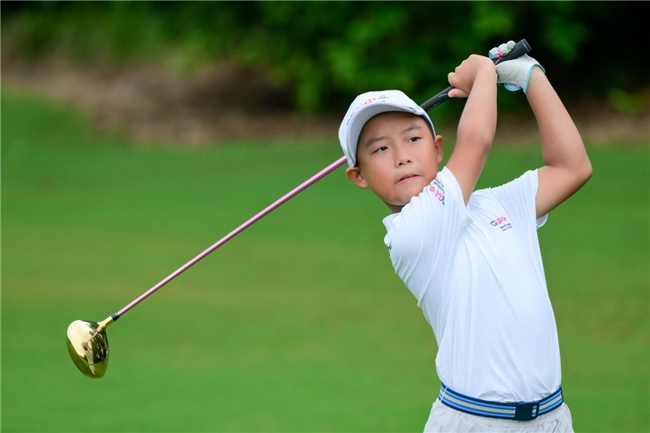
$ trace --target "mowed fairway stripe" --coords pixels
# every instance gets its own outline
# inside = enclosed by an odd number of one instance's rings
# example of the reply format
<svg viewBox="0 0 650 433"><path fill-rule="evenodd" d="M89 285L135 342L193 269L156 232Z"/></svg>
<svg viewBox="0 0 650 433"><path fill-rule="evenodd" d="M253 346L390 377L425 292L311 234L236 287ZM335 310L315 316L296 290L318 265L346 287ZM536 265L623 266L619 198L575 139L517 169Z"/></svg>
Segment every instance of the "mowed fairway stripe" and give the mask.
<svg viewBox="0 0 650 433"><path fill-rule="evenodd" d="M138 148L116 137L96 135L82 116L3 91L2 168L2 431L44 432L105 431L421 431L439 389L435 371L435 338L410 293L394 274L382 242L385 207L368 192L354 188L340 171L333 173L238 236L142 303L108 330L112 357L105 377L96 381L82 376L68 358L64 344L65 328L74 319L101 320L125 305L267 205L340 156L334 130L330 146L233 144L202 149ZM614 149L589 147L595 175L583 190L557 210L539 233L549 288L560 335L565 398L572 411L576 431L648 431L648 303L648 148L628 146ZM539 147L526 145L513 150L495 147L479 186L497 185L541 163ZM79 416L80 401L84 408L97 402L102 408L91 416Z"/></svg>

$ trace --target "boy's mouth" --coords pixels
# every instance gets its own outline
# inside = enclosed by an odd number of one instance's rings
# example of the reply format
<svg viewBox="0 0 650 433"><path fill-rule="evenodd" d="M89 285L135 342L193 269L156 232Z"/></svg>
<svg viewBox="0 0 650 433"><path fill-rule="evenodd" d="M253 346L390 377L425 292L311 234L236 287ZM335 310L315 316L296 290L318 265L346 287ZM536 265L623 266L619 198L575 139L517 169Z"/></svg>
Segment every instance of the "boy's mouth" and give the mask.
<svg viewBox="0 0 650 433"><path fill-rule="evenodd" d="M407 182L419 176L415 174L409 173L398 180L398 184L399 183Z"/></svg>

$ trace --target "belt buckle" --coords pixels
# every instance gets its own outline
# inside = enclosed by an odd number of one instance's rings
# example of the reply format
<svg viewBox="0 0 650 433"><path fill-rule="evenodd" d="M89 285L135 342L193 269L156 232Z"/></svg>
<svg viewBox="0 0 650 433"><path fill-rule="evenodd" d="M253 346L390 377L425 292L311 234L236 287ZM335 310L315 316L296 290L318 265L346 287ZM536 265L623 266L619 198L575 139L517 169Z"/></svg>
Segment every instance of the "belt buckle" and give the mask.
<svg viewBox="0 0 650 433"><path fill-rule="evenodd" d="M538 415L539 406L539 402L533 402L529 403L519 403L516 405L516 409L515 413L514 420L523 421L529 421L535 419Z"/></svg>

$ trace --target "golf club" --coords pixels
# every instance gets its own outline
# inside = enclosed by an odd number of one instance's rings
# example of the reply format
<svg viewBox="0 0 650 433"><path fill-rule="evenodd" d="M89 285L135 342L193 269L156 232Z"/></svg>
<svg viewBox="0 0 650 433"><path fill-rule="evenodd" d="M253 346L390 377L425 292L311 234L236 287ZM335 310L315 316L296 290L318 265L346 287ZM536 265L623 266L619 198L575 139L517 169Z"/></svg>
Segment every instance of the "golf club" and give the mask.
<svg viewBox="0 0 650 433"><path fill-rule="evenodd" d="M346 162L346 157L341 157L255 215L171 274L118 311L100 322L77 320L71 323L67 330L67 345L68 351L74 363L81 372L87 376L94 378L101 378L106 372L109 356L109 345L105 329L138 304L212 252L275 209ZM521 39L512 49L509 53L492 60L497 64L502 61L510 60L521 56L532 49L525 39ZM427 101L421 107L427 111L449 99L448 92L454 88L450 86Z"/></svg>

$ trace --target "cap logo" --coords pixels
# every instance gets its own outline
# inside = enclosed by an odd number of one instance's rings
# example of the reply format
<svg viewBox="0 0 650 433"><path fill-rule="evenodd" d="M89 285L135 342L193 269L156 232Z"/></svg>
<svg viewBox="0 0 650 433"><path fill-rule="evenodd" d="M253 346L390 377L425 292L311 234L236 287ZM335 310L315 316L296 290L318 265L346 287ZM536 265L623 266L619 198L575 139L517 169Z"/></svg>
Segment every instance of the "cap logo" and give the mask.
<svg viewBox="0 0 650 433"><path fill-rule="evenodd" d="M379 100L388 99L389 97L385 95L378 95L380 96L370 98L365 101L355 108L355 109L350 115L347 121L346 126L349 125L349 124L353 117L361 108Z"/></svg>

